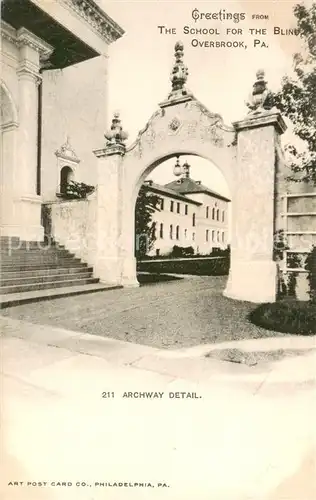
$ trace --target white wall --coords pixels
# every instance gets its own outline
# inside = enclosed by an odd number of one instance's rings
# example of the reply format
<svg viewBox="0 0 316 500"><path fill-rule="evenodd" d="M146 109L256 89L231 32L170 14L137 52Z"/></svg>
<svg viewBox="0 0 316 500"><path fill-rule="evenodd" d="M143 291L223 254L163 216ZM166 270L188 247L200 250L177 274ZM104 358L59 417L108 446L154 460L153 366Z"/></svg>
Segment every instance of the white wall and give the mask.
<svg viewBox="0 0 316 500"><path fill-rule="evenodd" d="M100 56L90 60L62 70L45 71L43 75L43 108L42 131L42 194L45 201L54 200L59 182L57 159L55 153L66 141L68 135L72 147L81 161L76 169L76 176L74 180L89 184L96 185L96 158L92 151L102 146L105 142L104 134L109 125L109 118L107 114L107 60L105 56Z"/></svg>

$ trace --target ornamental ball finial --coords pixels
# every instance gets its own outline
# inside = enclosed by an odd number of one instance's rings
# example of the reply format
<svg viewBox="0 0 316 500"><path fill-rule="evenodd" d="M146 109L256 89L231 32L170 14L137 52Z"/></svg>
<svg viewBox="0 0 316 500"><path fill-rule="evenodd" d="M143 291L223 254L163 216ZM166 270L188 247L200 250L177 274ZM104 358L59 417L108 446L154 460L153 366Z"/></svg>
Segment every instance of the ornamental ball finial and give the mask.
<svg viewBox="0 0 316 500"><path fill-rule="evenodd" d="M262 69L258 69L256 73L257 80L264 80L265 76L265 71Z"/></svg>
<svg viewBox="0 0 316 500"><path fill-rule="evenodd" d="M179 50L183 50L184 49L184 45L181 41L177 41L175 45L175 51Z"/></svg>
<svg viewBox="0 0 316 500"><path fill-rule="evenodd" d="M272 109L274 104L273 101L273 96L272 92L268 89L267 84L265 80L265 73L263 69L259 69L256 73L256 80L253 85L253 89L250 95L246 104L250 110L251 113L258 113Z"/></svg>
<svg viewBox="0 0 316 500"><path fill-rule="evenodd" d="M171 93L167 99L175 99L188 94L185 88L185 84L187 80L188 74L188 70L187 66L183 63L184 50L184 46L182 42L178 40L174 47L174 57L175 59L170 79L172 84L172 89Z"/></svg>
<svg viewBox="0 0 316 500"><path fill-rule="evenodd" d="M116 111L113 116L111 127L111 129L107 131L104 135L107 140L107 145L116 144L124 144L124 143L128 137L128 136L127 132L123 131L123 126L122 128L120 117L120 112Z"/></svg>

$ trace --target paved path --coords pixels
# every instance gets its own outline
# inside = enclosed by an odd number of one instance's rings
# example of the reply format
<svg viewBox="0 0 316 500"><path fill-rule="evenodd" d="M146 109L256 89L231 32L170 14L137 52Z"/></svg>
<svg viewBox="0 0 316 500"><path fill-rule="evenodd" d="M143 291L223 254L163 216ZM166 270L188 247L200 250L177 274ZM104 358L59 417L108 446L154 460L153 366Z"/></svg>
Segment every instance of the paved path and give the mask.
<svg viewBox="0 0 316 500"><path fill-rule="evenodd" d="M315 337L283 337L224 343L220 347L241 347L246 350L270 350L290 347L302 351L303 355L251 367L214 360L203 356L212 346L200 346L175 350L162 350L49 326L36 325L0 316L2 364L2 479L0 497L4 500L310 500L316 499L315 466L315 423L316 419L315 374ZM162 398L152 399L123 397L125 393L162 392ZM169 397L182 392L196 393L198 399ZM117 484L149 483L153 486L109 486ZM10 487L9 481L20 483ZM69 486L57 486L64 481Z"/></svg>
<svg viewBox="0 0 316 500"><path fill-rule="evenodd" d="M194 277L193 278L153 284L131 289L115 290L82 296L77 296L40 303L28 304L3 310L2 314L13 318L70 329L131 342L163 348L177 348L228 340L237 340L247 338L270 337L273 333L254 326L247 319L247 315L254 306L253 304L231 300L222 296L226 277ZM275 333L278 337L283 334Z"/></svg>

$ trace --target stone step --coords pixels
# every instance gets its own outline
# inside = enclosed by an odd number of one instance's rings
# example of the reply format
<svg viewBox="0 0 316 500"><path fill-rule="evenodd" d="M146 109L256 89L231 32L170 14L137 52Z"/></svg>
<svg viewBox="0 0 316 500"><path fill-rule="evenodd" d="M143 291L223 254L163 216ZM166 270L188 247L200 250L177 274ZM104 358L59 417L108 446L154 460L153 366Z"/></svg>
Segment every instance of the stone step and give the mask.
<svg viewBox="0 0 316 500"><path fill-rule="evenodd" d="M28 264L37 263L41 263L45 264L54 263L60 263L73 261L74 262L79 262L81 259L70 256L46 255L40 254L36 256L26 254L22 256L16 256L12 257L6 256L1 258L0 262L1 266L4 265L15 265L21 263L30 263Z"/></svg>
<svg viewBox="0 0 316 500"><path fill-rule="evenodd" d="M56 255L58 256L71 257L75 255L74 253L70 253L68 250L62 249L56 249L51 248L47 249L31 249L29 250L25 249L21 249L15 250L9 249L5 250L1 249L0 252L0 259L7 257L12 258L16 258L23 257L26 255L37 258L40 255L54 256Z"/></svg>
<svg viewBox="0 0 316 500"><path fill-rule="evenodd" d="M75 273L71 274L70 273L53 275L43 276L44 275L29 277L23 277L21 276L13 278L9 278L0 276L0 287L16 286L21 285L32 285L38 283L51 283L60 281L81 279L88 278L92 278L92 272L83 270L79 273Z"/></svg>
<svg viewBox="0 0 316 500"><path fill-rule="evenodd" d="M26 271L47 270L59 268L75 268L73 267L80 268L86 268L88 264L80 262L75 261L75 262L71 259L69 259L69 262L55 263L25 263L16 263L12 264L12 263L4 265L2 263L0 266L0 272L2 273L7 272Z"/></svg>
<svg viewBox="0 0 316 500"><path fill-rule="evenodd" d="M122 288L121 286L115 285L95 283L96 284L67 287L67 286L57 289L40 290L27 292L15 293L3 295L0 295L0 309L29 303L42 301L63 298L83 294L87 294L112 290Z"/></svg>
<svg viewBox="0 0 316 500"><path fill-rule="evenodd" d="M94 272L92 267L85 266L79 267L55 267L47 269L46 268L36 269L29 271L22 270L20 271L6 271L2 268L0 268L0 278L7 279L22 278L20 279L28 278L49 276L53 276L67 274L79 274L83 272Z"/></svg>
<svg viewBox="0 0 316 500"><path fill-rule="evenodd" d="M18 238L0 237L0 294L2 307L37 300L46 300L52 297L58 297L82 293L88 293L92 291L108 289L108 285L99 286L99 279L93 277L93 269L84 263L72 253L57 243L50 244L34 241L29 242L23 241ZM57 293L56 289L62 290Z"/></svg>
<svg viewBox="0 0 316 500"><path fill-rule="evenodd" d="M39 249L51 247L49 248L66 248L62 245L58 243L49 244L45 242L41 241L40 242L36 241L26 242L27 241L15 240L4 240L0 239L0 249L12 248L13 249L25 248L30 249L35 249L39 248Z"/></svg>
<svg viewBox="0 0 316 500"><path fill-rule="evenodd" d="M3 286L0 287L0 295L15 293L25 292L39 290L51 289L63 287L68 287L82 285L95 284L99 282L99 278L84 278L82 279L79 278L71 280L58 281L43 283L38 283L25 285Z"/></svg>

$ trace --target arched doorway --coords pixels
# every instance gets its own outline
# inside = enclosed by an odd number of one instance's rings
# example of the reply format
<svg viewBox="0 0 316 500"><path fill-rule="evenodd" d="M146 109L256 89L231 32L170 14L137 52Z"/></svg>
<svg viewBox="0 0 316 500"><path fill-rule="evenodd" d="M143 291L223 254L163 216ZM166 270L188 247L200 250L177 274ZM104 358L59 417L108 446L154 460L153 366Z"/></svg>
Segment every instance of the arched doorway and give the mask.
<svg viewBox="0 0 316 500"><path fill-rule="evenodd" d="M0 162L0 181L1 185L0 202L0 219L1 235L6 236L17 236L15 233L16 229L15 224L15 213L14 192L18 190L15 184L18 180L14 177L16 157L16 137L18 125L18 117L16 107L11 94L5 83L1 81L0 86L0 119L1 129Z"/></svg>
<svg viewBox="0 0 316 500"><path fill-rule="evenodd" d="M69 183L74 177L74 173L71 167L67 166L65 166L61 168L60 175L60 194L62 195L66 195L67 191L67 187Z"/></svg>

